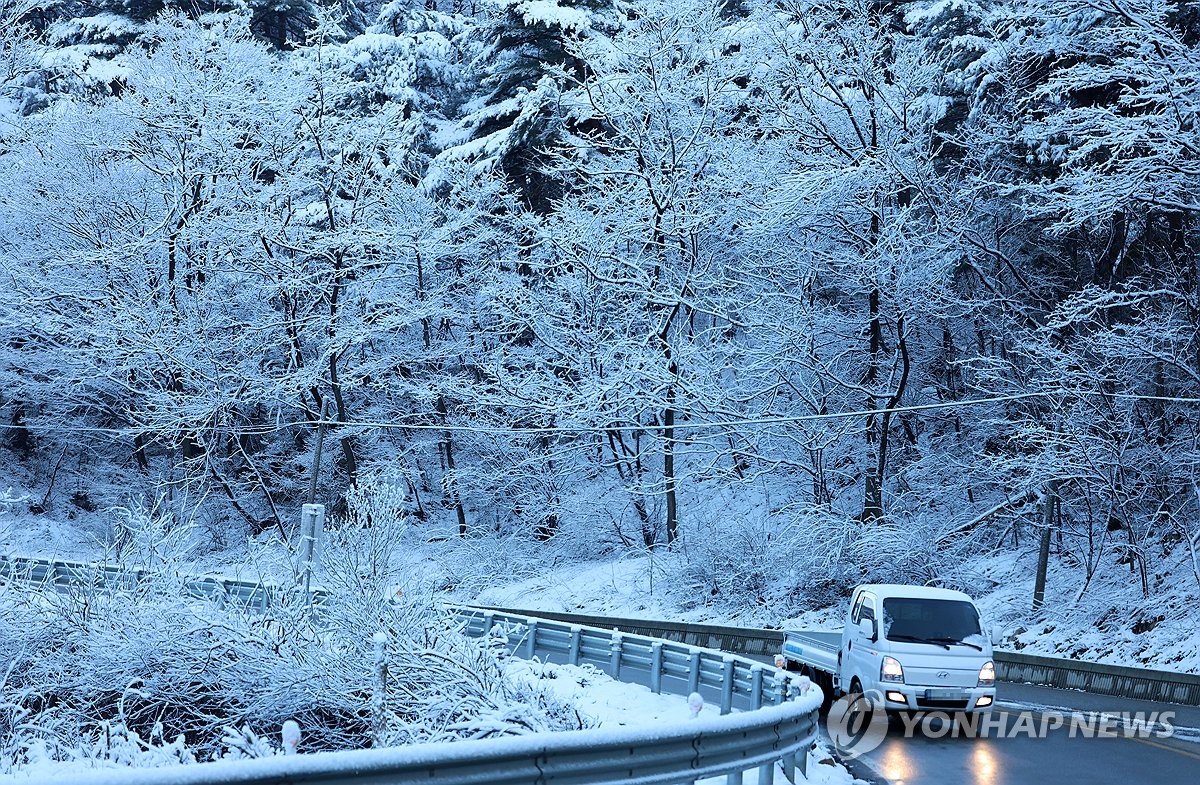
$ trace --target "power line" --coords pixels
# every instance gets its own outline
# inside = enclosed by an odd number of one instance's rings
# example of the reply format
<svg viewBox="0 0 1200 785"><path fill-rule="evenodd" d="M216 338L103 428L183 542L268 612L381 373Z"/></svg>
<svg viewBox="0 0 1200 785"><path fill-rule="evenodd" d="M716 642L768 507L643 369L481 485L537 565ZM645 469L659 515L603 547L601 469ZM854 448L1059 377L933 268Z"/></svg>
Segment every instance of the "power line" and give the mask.
<svg viewBox="0 0 1200 785"><path fill-rule="evenodd" d="M581 434L638 431L660 432L670 428L677 432L682 432L755 426L781 425L872 416L879 415L965 408L981 405L1057 397L1100 397L1131 400L1194 404L1200 404L1200 398L1169 396L1154 396L1126 393L1104 393L1097 391L1039 391L934 403L839 412L721 420L683 422L670 426L659 424L625 424L535 427L360 421L341 422L323 419L300 421L269 426L253 425L242 428L223 426L202 429L208 433L250 435L265 435L302 427L328 426L360 429L459 432L493 435L554 434ZM156 429L145 427L106 428L91 426L55 426L56 432L124 436ZM25 425L0 424L1 430L18 430L29 429Z"/></svg>
<svg viewBox="0 0 1200 785"><path fill-rule="evenodd" d="M661 431L670 428L676 431L688 431L760 425L773 425L825 420L832 420L892 413L912 412L993 403L1047 396L1051 394L1039 392L900 407L813 414L678 423L671 426L638 424L603 426L498 427L482 426L450 426L434 424L372 423L360 423L365 427L385 429L457 430L491 434L602 433L615 430L624 431Z"/></svg>

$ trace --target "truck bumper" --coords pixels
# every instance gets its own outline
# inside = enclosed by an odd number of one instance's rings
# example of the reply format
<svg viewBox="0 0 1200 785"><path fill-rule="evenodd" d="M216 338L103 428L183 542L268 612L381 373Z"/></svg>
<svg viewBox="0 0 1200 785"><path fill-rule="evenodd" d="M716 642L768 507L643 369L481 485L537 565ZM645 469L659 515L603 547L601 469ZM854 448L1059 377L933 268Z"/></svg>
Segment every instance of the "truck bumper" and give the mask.
<svg viewBox="0 0 1200 785"><path fill-rule="evenodd" d="M881 686L885 700L885 707L889 710L967 712L987 711L993 707L995 700L995 687L957 688L929 687L920 685L890 684Z"/></svg>

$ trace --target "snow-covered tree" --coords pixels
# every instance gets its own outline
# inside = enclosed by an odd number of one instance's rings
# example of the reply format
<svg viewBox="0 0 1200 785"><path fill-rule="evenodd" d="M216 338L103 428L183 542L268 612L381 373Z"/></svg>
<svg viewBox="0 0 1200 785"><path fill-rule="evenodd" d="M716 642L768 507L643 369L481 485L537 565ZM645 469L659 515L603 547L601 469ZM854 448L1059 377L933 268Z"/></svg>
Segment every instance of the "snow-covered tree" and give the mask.
<svg viewBox="0 0 1200 785"><path fill-rule="evenodd" d="M565 80L581 80L586 74L586 65L573 53L572 42L610 34L621 25L614 0L490 0L472 35L475 47L468 69L474 79L473 92L453 133L446 136L446 149L440 154L431 184L436 186L439 169L459 161L469 162L477 172L498 168L534 212L547 212L562 190L546 170L551 150L568 144L577 129L578 121L561 111L559 96Z"/></svg>

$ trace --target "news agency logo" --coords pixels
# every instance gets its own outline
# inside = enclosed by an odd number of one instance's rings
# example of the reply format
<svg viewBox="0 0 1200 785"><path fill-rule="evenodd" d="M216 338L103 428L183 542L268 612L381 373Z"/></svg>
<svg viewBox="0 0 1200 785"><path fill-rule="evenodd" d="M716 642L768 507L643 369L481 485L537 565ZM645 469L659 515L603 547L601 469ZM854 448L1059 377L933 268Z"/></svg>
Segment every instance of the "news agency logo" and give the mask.
<svg viewBox="0 0 1200 785"><path fill-rule="evenodd" d="M862 694L847 694L833 702L828 714L827 729L836 750L844 758L853 759L870 752L880 745L888 733L889 722L881 694L877 691L869 691Z"/></svg>
<svg viewBox="0 0 1200 785"><path fill-rule="evenodd" d="M1069 712L1051 709L1035 710L998 710L979 713L933 711L897 713L895 722L890 722L880 692L844 695L832 704L826 727L836 750L843 758L854 759L875 750L890 732L899 737L988 739L1043 738L1054 732L1065 733L1071 738L1171 738L1176 732L1174 711L1148 712Z"/></svg>

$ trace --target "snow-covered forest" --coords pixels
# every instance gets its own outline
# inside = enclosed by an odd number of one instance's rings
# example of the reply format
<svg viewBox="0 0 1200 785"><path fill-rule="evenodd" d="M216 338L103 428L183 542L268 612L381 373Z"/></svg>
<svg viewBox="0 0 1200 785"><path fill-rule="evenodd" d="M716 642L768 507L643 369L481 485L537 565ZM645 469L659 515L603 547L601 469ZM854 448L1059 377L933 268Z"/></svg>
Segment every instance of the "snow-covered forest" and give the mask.
<svg viewBox="0 0 1200 785"><path fill-rule="evenodd" d="M1095 596L1109 624L1155 628L1178 592L1200 589L1200 230L1200 7L1186 0L644 0L283 0L0 0L0 465L31 493L31 511L65 518L137 503L164 508L202 533L200 548L233 553L250 538L291 537L321 449L315 496L338 517L402 517L417 539L461 545L496 573L517 576L557 563L651 551L670 561L681 603L786 614L832 602L854 583L877 579L989 589L972 560L1007 554L1029 576L1046 527L1052 568L1069 570L1046 594L1059 609ZM447 588L472 580L448 571Z"/></svg>

